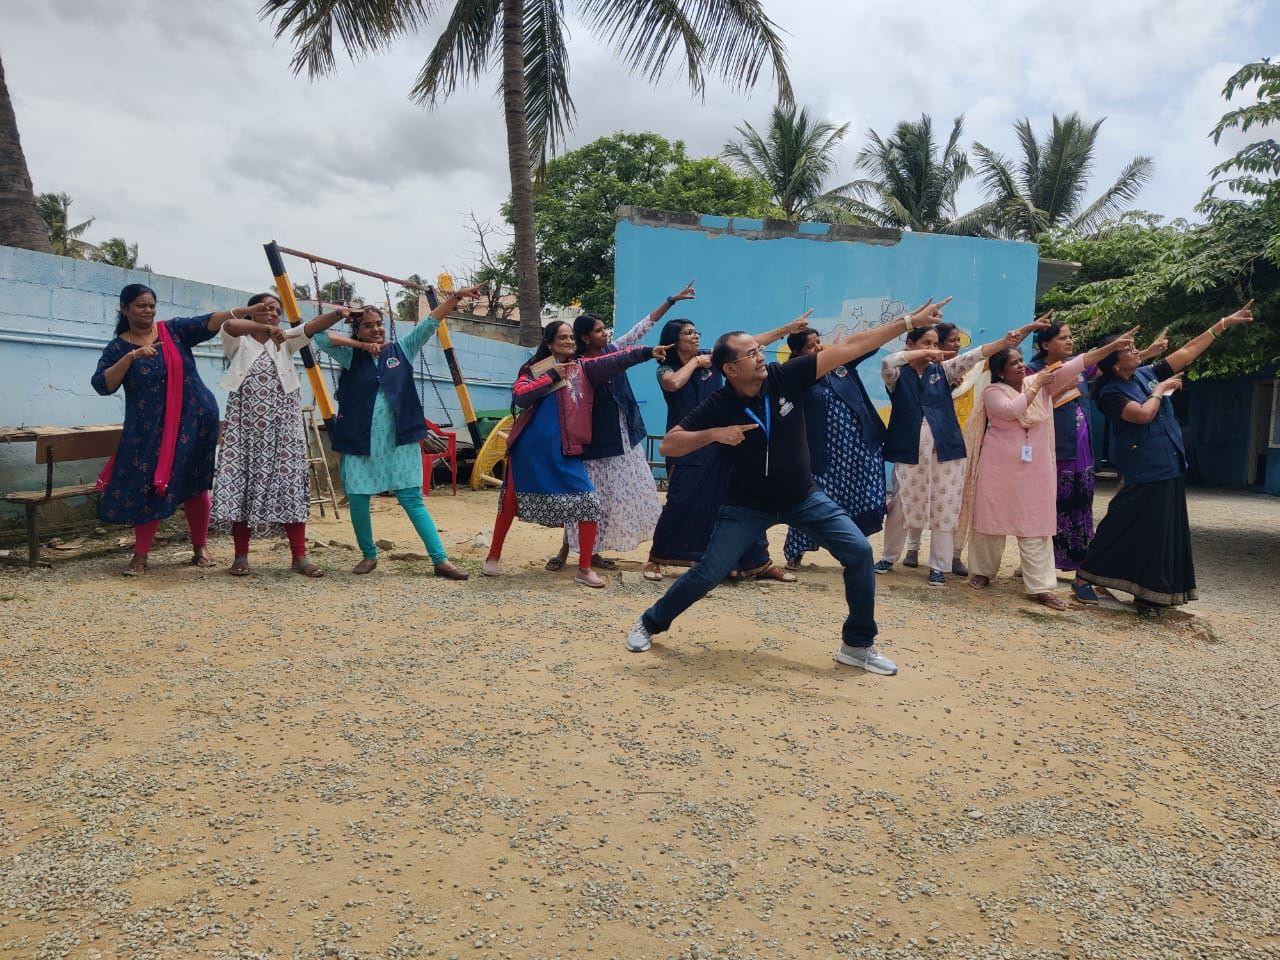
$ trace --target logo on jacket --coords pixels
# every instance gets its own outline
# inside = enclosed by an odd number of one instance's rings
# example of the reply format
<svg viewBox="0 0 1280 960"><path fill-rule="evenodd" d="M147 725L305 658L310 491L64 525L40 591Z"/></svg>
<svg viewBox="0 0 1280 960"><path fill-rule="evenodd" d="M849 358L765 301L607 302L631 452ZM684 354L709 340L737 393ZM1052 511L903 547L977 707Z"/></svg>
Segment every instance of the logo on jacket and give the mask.
<svg viewBox="0 0 1280 960"><path fill-rule="evenodd" d="M398 358L394 356L387 358L386 365L388 369L392 369L399 366L400 362Z"/></svg>
<svg viewBox="0 0 1280 960"><path fill-rule="evenodd" d="M834 371L835 375L842 378L848 376L848 369L842 366L836 367Z"/></svg>
<svg viewBox="0 0 1280 960"><path fill-rule="evenodd" d="M700 379L704 381L708 379L712 376L712 370L708 368L704 369L700 372Z"/></svg>
<svg viewBox="0 0 1280 960"><path fill-rule="evenodd" d="M937 384L942 378L941 373L934 371L936 372L931 373L929 380L929 384Z"/></svg>
<svg viewBox="0 0 1280 960"><path fill-rule="evenodd" d="M793 411L794 407L793 403L789 400L784 398L779 402L779 409L780 415L784 417L788 415Z"/></svg>

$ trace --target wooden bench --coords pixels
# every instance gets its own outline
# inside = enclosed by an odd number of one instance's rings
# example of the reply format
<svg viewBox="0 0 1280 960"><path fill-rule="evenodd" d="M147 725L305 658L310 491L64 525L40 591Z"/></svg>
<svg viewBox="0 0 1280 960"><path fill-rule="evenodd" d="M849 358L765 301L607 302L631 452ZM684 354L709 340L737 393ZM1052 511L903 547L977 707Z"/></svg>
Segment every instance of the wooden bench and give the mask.
<svg viewBox="0 0 1280 960"><path fill-rule="evenodd" d="M46 483L43 489L28 491L14 491L4 495L3 501L22 505L26 512L26 527L28 543L29 565L34 568L39 562L40 546L38 524L38 509L46 503L89 495L97 492L94 482L54 487L54 469L56 464L102 459L113 455L119 442L123 427L116 425L86 428L35 428L23 434L3 437L7 442L32 441L36 444L35 463L46 465Z"/></svg>

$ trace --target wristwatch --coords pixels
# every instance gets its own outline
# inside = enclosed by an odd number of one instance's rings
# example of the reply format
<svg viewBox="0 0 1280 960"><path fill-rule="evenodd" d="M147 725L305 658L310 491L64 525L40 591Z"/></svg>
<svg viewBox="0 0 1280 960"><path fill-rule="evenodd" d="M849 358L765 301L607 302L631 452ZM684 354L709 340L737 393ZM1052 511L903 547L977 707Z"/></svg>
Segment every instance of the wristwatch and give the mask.
<svg viewBox="0 0 1280 960"><path fill-rule="evenodd" d="M673 306L677 302L675 298L671 296L666 296L666 303L668 307Z"/></svg>

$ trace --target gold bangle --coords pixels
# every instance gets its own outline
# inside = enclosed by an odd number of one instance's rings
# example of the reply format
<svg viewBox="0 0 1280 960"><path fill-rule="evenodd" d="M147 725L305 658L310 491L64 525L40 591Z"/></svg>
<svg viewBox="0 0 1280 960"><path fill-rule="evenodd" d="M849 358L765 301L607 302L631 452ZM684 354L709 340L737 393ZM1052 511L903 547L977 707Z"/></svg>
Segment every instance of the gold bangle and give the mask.
<svg viewBox="0 0 1280 960"><path fill-rule="evenodd" d="M911 322L911 318L910 314L905 314L907 315L903 315L904 328L906 332L909 332L914 329L914 328Z"/></svg>
<svg viewBox="0 0 1280 960"><path fill-rule="evenodd" d="M1217 327L1216 321L1215 324L1210 327L1208 332L1213 340L1218 339L1218 335L1215 330L1216 325Z"/></svg>

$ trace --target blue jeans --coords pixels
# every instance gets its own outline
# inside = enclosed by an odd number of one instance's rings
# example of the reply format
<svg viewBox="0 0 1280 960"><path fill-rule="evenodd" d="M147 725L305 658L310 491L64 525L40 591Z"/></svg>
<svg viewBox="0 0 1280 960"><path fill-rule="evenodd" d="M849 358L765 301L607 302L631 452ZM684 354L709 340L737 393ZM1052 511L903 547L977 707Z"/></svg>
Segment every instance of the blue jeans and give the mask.
<svg viewBox="0 0 1280 960"><path fill-rule="evenodd" d="M842 629L843 643L855 647L870 647L876 638L877 628L874 617L875 585L872 550L865 537L847 514L824 493L815 491L793 506L782 510L769 512L733 505L722 505L708 546L700 562L678 579L656 603L642 614L642 622L652 635L669 630L673 621L723 580L746 548L773 525L788 524L808 534L819 546L827 549L842 565L848 614Z"/></svg>

